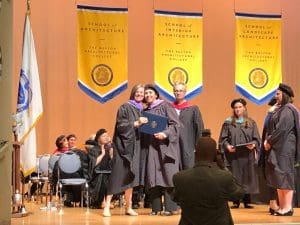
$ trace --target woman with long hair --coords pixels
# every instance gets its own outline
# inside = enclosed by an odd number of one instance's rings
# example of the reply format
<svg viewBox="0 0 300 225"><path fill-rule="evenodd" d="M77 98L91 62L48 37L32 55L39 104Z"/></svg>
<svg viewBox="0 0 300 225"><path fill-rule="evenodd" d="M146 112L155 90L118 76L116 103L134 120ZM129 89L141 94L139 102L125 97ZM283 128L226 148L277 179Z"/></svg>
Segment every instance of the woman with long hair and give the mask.
<svg viewBox="0 0 300 225"><path fill-rule="evenodd" d="M260 141L260 136L255 121L248 116L246 106L246 102L242 97L231 101L231 106L233 113L231 117L227 118L223 124L220 135L219 140L220 149L224 155L226 167L231 171L233 175L243 187L246 193L243 199L245 209L246 208L253 208L253 206L249 205L250 201L250 194L255 194L259 192L258 187L259 187L257 174L255 169ZM239 208L240 201L234 201L234 204L232 208Z"/></svg>
<svg viewBox="0 0 300 225"><path fill-rule="evenodd" d="M117 113L113 142L115 149L112 162L112 172L109 180L107 192L106 203L103 213L104 217L111 217L110 206L111 199L113 194L117 194L125 192L126 215L135 216L139 214L132 209L132 196L133 188L138 186L143 185L143 178L141 164L141 152L140 135L138 129L142 124L147 123L147 118L143 117L141 113L143 109L144 91L144 86L140 84L133 86L129 101L121 105Z"/></svg>
<svg viewBox="0 0 300 225"><path fill-rule="evenodd" d="M295 106L292 104L294 95L292 88L284 84L280 84L275 95L277 107L275 111L272 114L270 119L268 120L266 132L266 140L264 141L265 155L266 153L265 162L265 172L267 181L267 185L277 189L279 208L275 209L274 215L281 216L292 216L293 214L292 202L295 185L295 170L294 166L296 162L299 162L300 152L300 140L299 117L299 113Z"/></svg>

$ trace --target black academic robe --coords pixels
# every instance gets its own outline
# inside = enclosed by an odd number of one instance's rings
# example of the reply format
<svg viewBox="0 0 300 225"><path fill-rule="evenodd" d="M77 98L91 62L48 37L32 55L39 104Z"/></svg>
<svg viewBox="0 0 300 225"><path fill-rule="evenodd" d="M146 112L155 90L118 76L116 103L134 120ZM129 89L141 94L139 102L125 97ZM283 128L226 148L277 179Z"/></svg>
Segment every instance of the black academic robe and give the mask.
<svg viewBox="0 0 300 225"><path fill-rule="evenodd" d="M295 107L290 104L287 104L277 109L272 115L267 125L267 142L271 145L271 149L266 152L265 170L266 174L267 184L272 187L279 189L288 189L293 190L295 187L295 162L299 161L300 153L299 155L300 147L300 137L299 120L298 113Z"/></svg>
<svg viewBox="0 0 300 225"><path fill-rule="evenodd" d="M252 194L258 193L259 191L258 177L256 171L258 150L260 145L260 137L255 121L249 118L248 127L245 127L245 123L236 123L236 125L232 125L231 118L228 118L224 123L222 127L219 139L219 143L221 150L224 155L225 160L225 164L232 173L237 180L243 187L247 193ZM240 144L248 143L252 141L255 145L255 149L251 150L247 149L246 147L242 148L236 149L236 152L228 152L226 145L227 146L229 144L234 146Z"/></svg>
<svg viewBox="0 0 300 225"><path fill-rule="evenodd" d="M141 168L144 164L141 159L141 152L140 135L138 129L134 127L134 122L138 120L141 115L141 111L135 106L130 103L123 103L118 110L116 119L116 123L114 133L113 141L115 148L112 163L112 172L110 176L108 187L108 194L117 194L122 192L129 188L132 188L144 184L144 179L143 177L145 168Z"/></svg>
<svg viewBox="0 0 300 225"><path fill-rule="evenodd" d="M204 128L204 124L202 118L202 116L198 107L194 105L182 109L179 113L180 127L179 143L180 147L181 163L181 168L184 169L192 168L194 166L195 162L195 149L198 138L202 136L202 132Z"/></svg>
<svg viewBox="0 0 300 225"><path fill-rule="evenodd" d="M111 161L109 152L109 148L106 148L106 152L104 156L100 162L96 165L97 157L101 154L101 150L99 145L95 146L89 150L88 154L89 162L88 170L89 184L89 190L91 201L91 207L100 208L100 206L104 198L107 193L107 189L108 181L111 170Z"/></svg>
<svg viewBox="0 0 300 225"><path fill-rule="evenodd" d="M146 162L146 166L147 170L146 174L147 182L150 188L155 186L168 187L173 187L172 177L175 173L179 171L179 161L180 157L179 148L179 119L177 114L174 108L168 102L162 101L161 103L152 108L145 110L148 112L167 117L168 119L168 123L166 129L162 131L168 138L161 140L156 139L153 135L145 134L143 136L143 148L147 155Z"/></svg>

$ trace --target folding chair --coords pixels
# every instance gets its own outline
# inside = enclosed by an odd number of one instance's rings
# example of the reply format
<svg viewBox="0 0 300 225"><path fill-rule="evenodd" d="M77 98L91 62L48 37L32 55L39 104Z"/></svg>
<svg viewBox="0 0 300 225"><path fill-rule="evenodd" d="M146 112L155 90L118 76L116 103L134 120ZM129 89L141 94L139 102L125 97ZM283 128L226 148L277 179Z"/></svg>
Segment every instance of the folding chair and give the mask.
<svg viewBox="0 0 300 225"><path fill-rule="evenodd" d="M62 154L58 161L58 178L60 197L60 203L61 207L63 204L62 200L63 202L62 190L63 186L72 185L80 185L81 187L81 205L83 208L84 194L85 192L85 197L87 205L87 211L89 207L88 185L88 181L84 178L69 178L72 174L80 170L81 168L81 163L80 158L75 152L69 151L63 154Z"/></svg>
<svg viewBox="0 0 300 225"><path fill-rule="evenodd" d="M43 201L43 195L42 190L43 184L46 184L47 185L46 192L46 203L47 205L47 201L48 191L47 193L49 181L48 174L48 163L50 156L49 154L47 154L37 157L36 162L36 166L37 170L36 172L36 176L30 176L30 181L29 183L30 185L28 193L29 195L29 200L32 196L31 189L32 185L37 185L37 190L36 188L38 199L39 197L42 203Z"/></svg>

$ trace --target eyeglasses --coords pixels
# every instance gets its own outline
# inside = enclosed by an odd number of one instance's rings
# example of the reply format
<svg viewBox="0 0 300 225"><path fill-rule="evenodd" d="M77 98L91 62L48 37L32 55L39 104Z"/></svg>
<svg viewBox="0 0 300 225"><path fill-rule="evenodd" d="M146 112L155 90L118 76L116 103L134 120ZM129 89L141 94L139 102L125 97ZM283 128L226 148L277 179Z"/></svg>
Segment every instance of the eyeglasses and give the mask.
<svg viewBox="0 0 300 225"><path fill-rule="evenodd" d="M184 92L184 90L174 90L174 93L180 92Z"/></svg>

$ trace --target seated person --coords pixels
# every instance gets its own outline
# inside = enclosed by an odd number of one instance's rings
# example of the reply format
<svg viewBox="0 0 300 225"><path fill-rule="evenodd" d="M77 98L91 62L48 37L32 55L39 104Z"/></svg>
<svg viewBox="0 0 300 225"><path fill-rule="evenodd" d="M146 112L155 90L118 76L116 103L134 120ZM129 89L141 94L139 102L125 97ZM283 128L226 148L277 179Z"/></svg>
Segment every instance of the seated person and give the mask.
<svg viewBox="0 0 300 225"><path fill-rule="evenodd" d="M109 135L105 129L101 129L96 132L95 141L98 143L88 151L89 165L88 173L89 175L89 182L90 188L89 186L91 201L91 208L100 208L102 203L105 199L107 193L107 189L108 179L111 172L111 161L113 153L113 149L111 144Z"/></svg>
<svg viewBox="0 0 300 225"><path fill-rule="evenodd" d="M66 137L68 142L68 148L71 149L77 149L76 145L77 139L76 135L75 134L71 134Z"/></svg>
<svg viewBox="0 0 300 225"><path fill-rule="evenodd" d="M206 225L234 225L228 204L228 201L238 200L243 197L244 191L240 185L236 181L230 172L217 166L216 162L217 153L215 140L206 136L198 139L196 147L195 158L196 163L194 167L180 172L173 176L174 187L173 194L173 200L179 204L182 210L181 217L179 224L182 225L193 225L197 224Z"/></svg>
<svg viewBox="0 0 300 225"><path fill-rule="evenodd" d="M73 204L77 202L80 202L81 198L81 187L77 185L71 185L69 186L63 186L63 190L62 191L63 195L66 194L66 199L64 202L64 206L71 207L75 206ZM64 153L70 150L69 149L68 141L65 135L60 135L56 140L56 144L57 148L54 152L54 154ZM60 172L60 177L61 179L72 178L83 178L87 177L87 173L85 176L83 166L81 166L80 170L77 171L71 174L67 174L61 171ZM54 166L51 182L53 187L54 186L55 186L58 180L58 161L57 161ZM87 158L86 154L82 151L78 149L72 149L72 151L79 155L81 161L81 165L84 165L83 161L85 161L87 166Z"/></svg>
<svg viewBox="0 0 300 225"><path fill-rule="evenodd" d="M65 135L61 135L58 137L57 138L55 142L57 148L54 150L53 154L62 153L67 152L69 149L68 145L68 141Z"/></svg>

